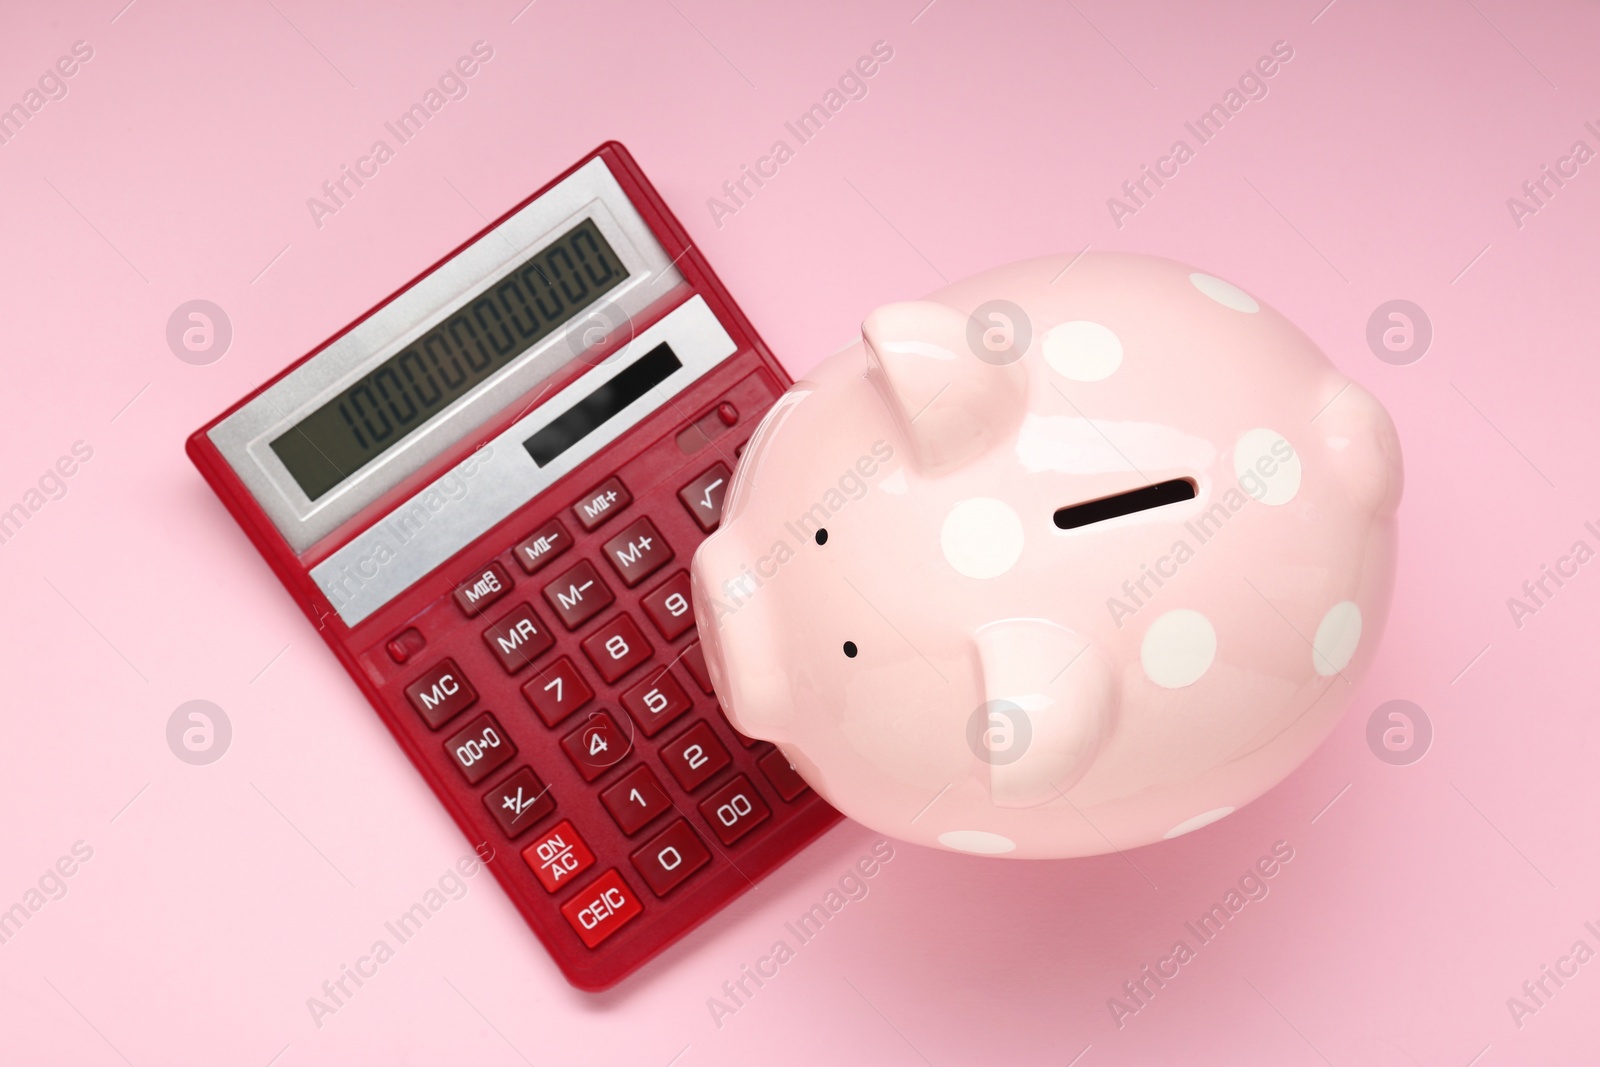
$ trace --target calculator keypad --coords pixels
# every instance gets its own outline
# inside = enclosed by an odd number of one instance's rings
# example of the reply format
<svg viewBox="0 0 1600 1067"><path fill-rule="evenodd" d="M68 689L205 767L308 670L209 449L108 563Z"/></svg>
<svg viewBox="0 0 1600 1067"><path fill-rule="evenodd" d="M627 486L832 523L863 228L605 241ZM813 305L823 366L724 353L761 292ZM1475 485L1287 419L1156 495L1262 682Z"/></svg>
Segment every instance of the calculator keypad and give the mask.
<svg viewBox="0 0 1600 1067"><path fill-rule="evenodd" d="M376 647L386 671L394 671L410 721L454 770L444 772L476 800L481 839L515 848L527 866L529 890L548 903L548 920L533 922L557 956L569 961L615 953L630 959L737 892L793 850L784 843L812 835L836 818L775 747L738 735L721 716L697 634L688 562L702 537L719 525L738 441L718 438L719 408L699 408L704 450L678 459L679 468L636 477L625 467L508 530L500 551L469 556L439 595L444 612L409 616ZM749 398L732 411L735 424L763 405ZM671 434L656 449L682 448ZM401 656L388 648L409 633Z"/></svg>

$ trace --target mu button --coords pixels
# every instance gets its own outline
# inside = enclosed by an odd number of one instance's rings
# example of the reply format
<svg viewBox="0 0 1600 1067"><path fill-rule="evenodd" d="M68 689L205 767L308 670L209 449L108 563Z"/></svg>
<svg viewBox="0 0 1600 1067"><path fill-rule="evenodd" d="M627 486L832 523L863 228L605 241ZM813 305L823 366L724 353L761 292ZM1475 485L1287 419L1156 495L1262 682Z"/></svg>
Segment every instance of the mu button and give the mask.
<svg viewBox="0 0 1600 1067"><path fill-rule="evenodd" d="M561 907L561 911L579 937L588 948L593 949L642 912L643 907L638 897L623 880L614 867L588 885Z"/></svg>

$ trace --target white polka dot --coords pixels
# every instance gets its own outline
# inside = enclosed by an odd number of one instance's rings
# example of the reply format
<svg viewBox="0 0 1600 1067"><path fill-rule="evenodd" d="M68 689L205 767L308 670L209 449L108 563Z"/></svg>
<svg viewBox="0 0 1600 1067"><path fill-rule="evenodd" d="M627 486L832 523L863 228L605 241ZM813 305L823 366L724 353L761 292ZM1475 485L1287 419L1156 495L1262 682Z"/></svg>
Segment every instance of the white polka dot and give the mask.
<svg viewBox="0 0 1600 1067"><path fill-rule="evenodd" d="M1326 613L1318 627L1313 643L1313 664L1318 674L1328 676L1343 670L1351 660L1358 646L1362 627L1361 613L1357 605L1348 600L1335 605Z"/></svg>
<svg viewBox="0 0 1600 1067"><path fill-rule="evenodd" d="M1202 273L1197 272L1189 274L1189 280L1203 294L1220 304L1234 310L1247 313L1257 313L1260 307L1257 301L1247 293L1227 281Z"/></svg>
<svg viewBox="0 0 1600 1067"><path fill-rule="evenodd" d="M1233 813L1236 809L1230 806L1212 810L1189 819L1175 826L1163 834L1163 839L1172 839L1189 833L1211 824Z"/></svg>
<svg viewBox="0 0 1600 1067"><path fill-rule="evenodd" d="M975 854L992 855L1007 853L1013 851L1017 845L1011 840L1001 835L979 830L952 830L939 835L939 842L949 848Z"/></svg>
<svg viewBox="0 0 1600 1067"><path fill-rule="evenodd" d="M1142 642L1141 659L1144 670L1151 681L1166 688L1179 688L1187 686L1198 680L1211 666L1216 654L1216 633L1208 618L1193 609L1177 609L1163 614L1152 623Z"/></svg>
<svg viewBox="0 0 1600 1067"><path fill-rule="evenodd" d="M1302 467L1298 454L1282 435L1270 429L1258 428L1242 434L1234 449L1234 472L1245 492L1265 504L1276 506L1288 503L1296 496L1301 483Z"/></svg>
<svg viewBox="0 0 1600 1067"><path fill-rule="evenodd" d="M1096 322L1078 320L1058 324L1047 333L1043 343L1044 355L1049 367L1065 377L1082 383L1104 380L1117 370L1123 360L1123 348L1119 338L1112 330Z"/></svg>
<svg viewBox="0 0 1600 1067"><path fill-rule="evenodd" d="M979 497L962 501L954 506L946 517L941 530L941 546L946 559L958 573L971 578L984 579L996 577L1008 571L1020 558L1024 542L1024 530L1021 520L1013 509L1000 500Z"/></svg>

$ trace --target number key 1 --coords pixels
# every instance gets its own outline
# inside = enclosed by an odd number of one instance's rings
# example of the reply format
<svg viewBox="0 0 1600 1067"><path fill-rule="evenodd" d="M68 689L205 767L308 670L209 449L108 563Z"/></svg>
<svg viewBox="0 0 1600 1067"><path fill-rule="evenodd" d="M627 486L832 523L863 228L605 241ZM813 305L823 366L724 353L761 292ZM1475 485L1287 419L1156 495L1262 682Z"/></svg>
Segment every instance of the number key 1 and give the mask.
<svg viewBox="0 0 1600 1067"><path fill-rule="evenodd" d="M668 797L649 767L640 764L615 784L601 793L601 800L625 834L632 835L671 806Z"/></svg>

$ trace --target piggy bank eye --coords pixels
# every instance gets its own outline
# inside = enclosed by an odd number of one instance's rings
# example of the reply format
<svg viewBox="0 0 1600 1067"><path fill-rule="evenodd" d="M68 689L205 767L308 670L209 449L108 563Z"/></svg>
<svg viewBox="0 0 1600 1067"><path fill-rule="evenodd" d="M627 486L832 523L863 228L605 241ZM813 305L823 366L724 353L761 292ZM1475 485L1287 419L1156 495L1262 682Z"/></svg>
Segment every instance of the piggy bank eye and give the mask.
<svg viewBox="0 0 1600 1067"><path fill-rule="evenodd" d="M815 533L814 538L817 545L821 546L826 544L828 539L828 531L824 528L819 528Z"/></svg>
<svg viewBox="0 0 1600 1067"><path fill-rule="evenodd" d="M843 645L843 651L847 658L855 658L858 652L857 646L851 641L846 641Z"/></svg>

